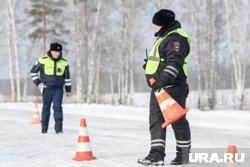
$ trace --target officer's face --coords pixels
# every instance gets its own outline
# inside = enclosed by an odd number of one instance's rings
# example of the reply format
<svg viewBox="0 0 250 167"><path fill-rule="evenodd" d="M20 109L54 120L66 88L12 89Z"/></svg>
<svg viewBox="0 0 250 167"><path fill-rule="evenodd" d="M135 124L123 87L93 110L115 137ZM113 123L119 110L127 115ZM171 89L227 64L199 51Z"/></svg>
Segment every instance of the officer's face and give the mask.
<svg viewBox="0 0 250 167"><path fill-rule="evenodd" d="M60 55L60 51L51 51L51 54L54 59L57 59Z"/></svg>
<svg viewBox="0 0 250 167"><path fill-rule="evenodd" d="M156 25L156 32L157 32L163 27L161 26Z"/></svg>

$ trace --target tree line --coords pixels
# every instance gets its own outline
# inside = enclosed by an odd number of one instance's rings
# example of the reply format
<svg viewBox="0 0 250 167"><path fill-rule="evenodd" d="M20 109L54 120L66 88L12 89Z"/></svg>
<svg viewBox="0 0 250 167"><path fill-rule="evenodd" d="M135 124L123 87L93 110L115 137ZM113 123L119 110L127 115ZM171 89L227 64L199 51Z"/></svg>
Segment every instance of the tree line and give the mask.
<svg viewBox="0 0 250 167"><path fill-rule="evenodd" d="M247 0L241 0L236 2L228 0L197 0L185 1L181 0L171 1L160 0L155 2L143 0L116 1L112 0L74 0L70 1L62 0L31 0L22 5L19 1L11 0L1 1L1 20L4 20L0 31L4 32L1 36L1 60L5 55L7 63L1 65L6 73L8 84L4 90L0 90L9 97L9 101L22 101L26 96L36 94L29 75L29 69L40 56L45 55L50 42L59 42L63 44L63 54L70 62L75 99L79 103L100 103L101 95L110 94L112 101L121 104L130 105L132 102L130 97L136 92L149 91L145 82L142 67L145 49L150 49L154 39L154 28L150 20L155 12L162 8L169 8L175 11L177 18L188 33L191 39L191 57L189 63L189 83L191 90L198 90L198 108L203 109L208 108L213 110L216 106L216 89L234 89L237 108L243 109L245 88L250 86L250 80L245 76L250 63L247 58L249 51L249 33L250 18L249 9L250 5Z"/></svg>

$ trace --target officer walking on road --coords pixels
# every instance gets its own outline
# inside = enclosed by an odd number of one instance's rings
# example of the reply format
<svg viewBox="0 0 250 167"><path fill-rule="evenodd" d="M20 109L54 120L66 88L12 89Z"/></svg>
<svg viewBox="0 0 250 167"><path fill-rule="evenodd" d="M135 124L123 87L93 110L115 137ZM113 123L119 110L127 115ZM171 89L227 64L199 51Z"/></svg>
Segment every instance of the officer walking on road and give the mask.
<svg viewBox="0 0 250 167"><path fill-rule="evenodd" d="M43 98L42 119L42 133L47 133L49 125L50 114L51 104L53 103L54 116L55 124L54 129L57 134L63 133L63 112L62 108L63 92L64 94L63 88L65 85L66 94L68 97L71 93L71 81L70 76L69 65L66 59L62 58L62 45L58 43L50 43L50 49L47 53L47 55L40 58L31 69L31 76L34 83L35 83L42 94Z"/></svg>

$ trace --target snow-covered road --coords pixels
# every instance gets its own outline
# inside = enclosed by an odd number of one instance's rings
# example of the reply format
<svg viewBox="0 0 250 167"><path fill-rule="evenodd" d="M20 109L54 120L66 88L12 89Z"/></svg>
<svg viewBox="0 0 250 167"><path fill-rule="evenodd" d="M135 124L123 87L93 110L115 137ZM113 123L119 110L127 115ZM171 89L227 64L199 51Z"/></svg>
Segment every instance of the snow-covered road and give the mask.
<svg viewBox="0 0 250 167"><path fill-rule="evenodd" d="M137 159L146 156L149 150L150 140L148 129L148 109L144 108L104 105L76 105L70 104L64 105L64 134L56 135L53 129L54 124L53 115L51 115L50 126L48 134L41 134L40 124L30 124L34 107L33 103L16 104L2 103L0 107L0 167L96 167L138 167ZM238 146L238 148L250 148L250 111L221 111L201 112L191 109L188 114L188 118L191 126L192 138L192 148L225 148L226 151L228 145L233 144ZM75 155L76 151L78 134L80 119L84 117L86 118L89 135L93 153L97 160L89 161L73 161L72 159ZM175 142L172 130L170 126L167 133L165 166L168 166L169 162L175 157Z"/></svg>

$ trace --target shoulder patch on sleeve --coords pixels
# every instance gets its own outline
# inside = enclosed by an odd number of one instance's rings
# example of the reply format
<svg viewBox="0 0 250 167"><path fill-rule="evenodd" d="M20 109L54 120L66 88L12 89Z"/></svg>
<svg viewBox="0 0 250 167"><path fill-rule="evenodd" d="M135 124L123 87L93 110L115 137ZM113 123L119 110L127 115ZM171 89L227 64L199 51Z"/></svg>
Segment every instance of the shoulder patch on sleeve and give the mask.
<svg viewBox="0 0 250 167"><path fill-rule="evenodd" d="M174 50L178 52L180 49L180 42L174 42L173 44Z"/></svg>

